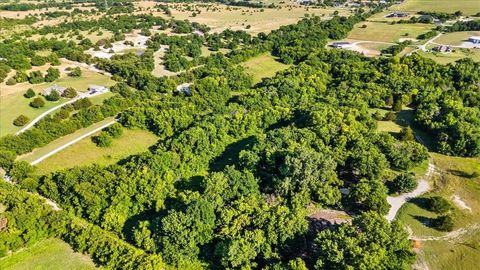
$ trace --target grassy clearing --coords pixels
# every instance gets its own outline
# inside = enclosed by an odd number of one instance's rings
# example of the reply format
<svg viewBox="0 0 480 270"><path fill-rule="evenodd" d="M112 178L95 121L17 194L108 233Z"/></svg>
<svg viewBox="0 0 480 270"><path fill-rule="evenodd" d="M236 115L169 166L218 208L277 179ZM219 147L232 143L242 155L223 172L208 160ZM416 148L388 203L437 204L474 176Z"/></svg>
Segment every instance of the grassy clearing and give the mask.
<svg viewBox="0 0 480 270"><path fill-rule="evenodd" d="M475 172L480 172L480 158L471 158L451 157L442 155L435 153L431 153L432 159L441 173L433 177L433 190L421 198L415 199L407 203L399 212L398 218L412 230L413 234L417 237L432 237L446 235L433 229L428 226L431 219L437 216L424 208L425 200L428 196L438 195L448 199L455 205L452 199L454 195L459 197L471 210L465 209L457 204L454 211L455 229L465 230L465 233L457 235L448 241L442 240L422 241L420 250L421 256L426 262L431 269L447 270L454 269L478 269L477 264L480 259L480 228L478 226L480 219L480 177L471 175Z"/></svg>
<svg viewBox="0 0 480 270"><path fill-rule="evenodd" d="M480 11L480 5L478 0L406 0L401 4L393 6L389 9L394 10L407 11L411 12L426 11L431 11L446 12L451 13L459 10L468 15L473 15Z"/></svg>
<svg viewBox="0 0 480 270"><path fill-rule="evenodd" d="M38 243L33 246L0 260L0 269L7 270L39 270L43 269L56 270L63 270L67 269L72 270L90 270L97 269L89 257L79 253L75 253L69 245L59 239L48 239Z"/></svg>
<svg viewBox="0 0 480 270"><path fill-rule="evenodd" d="M480 49L455 49L455 52L449 53L438 53L422 52L418 52L423 56L432 59L438 63L443 64L449 64L464 58L470 58L476 62L480 62Z"/></svg>
<svg viewBox="0 0 480 270"><path fill-rule="evenodd" d="M252 34L257 34L261 32L269 32L283 25L292 24L296 22L307 14L321 16L327 19L332 17L334 11L339 11L339 15L343 15L347 16L352 13L348 9L336 8L327 8L329 9L307 7L296 5L280 5L281 9L275 9L265 8L263 12L259 9L244 7L229 7L225 5L219 4L199 5L201 4L169 4L174 18L183 20L186 19L196 22L209 25L214 32L220 32L229 28L235 30L244 30ZM198 10L197 15L192 17L193 10Z"/></svg>
<svg viewBox="0 0 480 270"><path fill-rule="evenodd" d="M434 26L430 24L391 24L383 22L376 22L368 21L357 24L349 34L347 39L360 40L370 41L387 42L398 42L402 38L415 38L421 34L425 33L431 30ZM366 24L366 29L361 27Z"/></svg>
<svg viewBox="0 0 480 270"><path fill-rule="evenodd" d="M435 43L437 43L447 45L451 45L455 46L460 45L464 42L467 41L470 36L480 36L480 31L461 31L463 32L458 32L448 33L441 35L439 38L435 39Z"/></svg>
<svg viewBox="0 0 480 270"><path fill-rule="evenodd" d="M50 102L46 101L45 107L37 109L30 107L29 104L33 99L28 99L22 96L28 88L32 88L35 92L39 93L44 89L54 85L57 85L67 87L73 87L81 92L87 90L89 84L94 84L108 86L112 86L115 82L107 76L83 69L81 77L76 77L76 78L65 76L51 83L45 83L32 85L28 83L23 83L7 87L1 86L0 107L0 137L17 132L22 127L17 127L12 124L13 120L21 114L24 114L32 120L44 112L51 108L61 104L67 100L65 98L55 102ZM94 98L95 101L101 101L112 94L106 94Z"/></svg>
<svg viewBox="0 0 480 270"><path fill-rule="evenodd" d="M253 76L254 83L260 82L262 78L272 77L279 71L287 69L289 66L278 61L274 57L269 54L263 54L253 58L241 64L245 68L247 72Z"/></svg>
<svg viewBox="0 0 480 270"><path fill-rule="evenodd" d="M123 135L119 138L114 140L111 147L105 148L97 147L91 140L90 136L46 159L37 165L36 173L45 174L54 171L69 168L76 166L97 164L100 165L106 165L113 164L124 158L137 153L147 151L149 147L158 141L158 137L148 131L140 130L129 130L125 129ZM24 158L30 160L34 156L38 156L39 151L31 156ZM45 152L42 148L38 150ZM52 148L49 144L47 147Z"/></svg>

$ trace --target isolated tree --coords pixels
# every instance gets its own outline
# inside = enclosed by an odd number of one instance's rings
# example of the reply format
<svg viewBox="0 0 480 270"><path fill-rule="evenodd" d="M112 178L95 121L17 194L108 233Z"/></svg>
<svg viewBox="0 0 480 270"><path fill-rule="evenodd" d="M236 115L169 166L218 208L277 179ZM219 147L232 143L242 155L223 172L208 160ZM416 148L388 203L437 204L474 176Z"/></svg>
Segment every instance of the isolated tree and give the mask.
<svg viewBox="0 0 480 270"><path fill-rule="evenodd" d="M31 88L30 88L24 93L24 97L27 98L31 98L35 96L36 95L35 91Z"/></svg>
<svg viewBox="0 0 480 270"><path fill-rule="evenodd" d="M445 214L452 210L453 208L452 204L447 200L444 198L440 196L434 196L429 199L428 206L429 210L438 214Z"/></svg>
<svg viewBox="0 0 480 270"><path fill-rule="evenodd" d="M18 82L12 77L10 78L6 81L6 85L14 85Z"/></svg>
<svg viewBox="0 0 480 270"><path fill-rule="evenodd" d="M78 95L77 91L73 88L72 87L68 87L67 90L66 88L62 94L63 97L68 98L74 98Z"/></svg>
<svg viewBox="0 0 480 270"><path fill-rule="evenodd" d="M38 71L33 71L29 73L28 77L28 81L32 84L36 84L44 82L44 78L42 73L41 72L37 70Z"/></svg>
<svg viewBox="0 0 480 270"><path fill-rule="evenodd" d="M82 69L81 71L80 67L76 67L72 69L68 74L68 76L73 77L80 77L82 74Z"/></svg>
<svg viewBox="0 0 480 270"><path fill-rule="evenodd" d="M403 128L402 128L399 134L399 136L400 140L405 141L411 141L415 140L415 138L413 130L409 127L405 127Z"/></svg>
<svg viewBox="0 0 480 270"><path fill-rule="evenodd" d="M47 74L45 76L45 81L48 82L52 82L59 78L60 76L60 71L56 68L51 67L47 70Z"/></svg>
<svg viewBox="0 0 480 270"><path fill-rule="evenodd" d="M35 98L31 103L30 101L30 106L34 108L40 108L45 106L45 102L43 98L42 97L39 97Z"/></svg>
<svg viewBox="0 0 480 270"><path fill-rule="evenodd" d="M49 101L58 101L60 99L60 95L58 91L54 90L52 90L47 96L46 94L46 99Z"/></svg>
<svg viewBox="0 0 480 270"><path fill-rule="evenodd" d="M14 125L17 126L23 126L27 124L30 120L28 117L22 114L23 115L18 116L13 122Z"/></svg>
<svg viewBox="0 0 480 270"><path fill-rule="evenodd" d="M453 230L454 226L454 220L451 214L445 214L447 215L442 215L438 217L435 219L434 220L432 225L438 230L448 232Z"/></svg>
<svg viewBox="0 0 480 270"><path fill-rule="evenodd" d="M390 187L390 192L393 193L405 193L413 191L417 186L418 185L414 174L410 172L406 173L403 173L396 176L389 187Z"/></svg>
<svg viewBox="0 0 480 270"><path fill-rule="evenodd" d="M94 136L92 139L93 142L99 147L110 147L113 141L112 137L107 133L105 132L101 132L98 136Z"/></svg>

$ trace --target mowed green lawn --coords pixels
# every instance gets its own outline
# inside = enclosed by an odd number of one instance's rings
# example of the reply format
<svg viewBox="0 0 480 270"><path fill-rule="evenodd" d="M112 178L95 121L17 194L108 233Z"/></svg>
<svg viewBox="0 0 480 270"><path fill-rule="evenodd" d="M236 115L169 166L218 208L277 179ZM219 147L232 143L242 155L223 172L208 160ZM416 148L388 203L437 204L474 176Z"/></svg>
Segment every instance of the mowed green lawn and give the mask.
<svg viewBox="0 0 480 270"><path fill-rule="evenodd" d="M478 0L406 0L401 4L392 6L389 10L395 10L415 12L422 11L430 11L445 12L452 13L459 10L463 12L466 15L473 15L480 12L480 4Z"/></svg>
<svg viewBox="0 0 480 270"><path fill-rule="evenodd" d="M417 38L421 34L425 33L431 30L435 26L430 24L391 24L383 22L379 22L367 21L356 24L352 30L347 37L348 39L369 41L388 42L392 43L397 42L402 38ZM366 24L366 29L361 27Z"/></svg>
<svg viewBox="0 0 480 270"><path fill-rule="evenodd" d="M425 57L429 58L435 61L440 64L449 64L464 58L469 58L473 60L473 61L480 62L480 49L461 49L455 48L455 52L449 53L441 53L421 52L417 52L420 54Z"/></svg>
<svg viewBox="0 0 480 270"><path fill-rule="evenodd" d="M97 164L104 165L114 164L120 160L134 154L140 153L149 150L147 149L158 141L158 137L152 133L144 130L132 130L124 129L124 132L120 138L114 139L112 145L106 148L97 147L91 140L91 136L83 139L63 150L37 164L36 173L41 174L46 174L50 172L76 166ZM22 157L21 160L32 161L57 148L73 137L79 135L68 135L68 138L62 138L55 141L48 145ZM103 125L105 121L93 126L95 127ZM89 131L81 131L85 133Z"/></svg>
<svg viewBox="0 0 480 270"><path fill-rule="evenodd" d="M80 91L86 91L89 85L93 84L105 86L111 86L116 83L107 76L83 69L81 77L63 77L51 83L45 83L34 85L27 83L18 84L14 86L17 89L9 89L10 94L0 96L0 137L17 132L22 128L13 125L13 120L21 114L24 114L32 120L38 116L51 108L61 104L67 100L63 98L55 102L50 102L46 101L45 107L36 109L29 106L29 103L35 98L27 99L23 95L28 88L31 88L38 93L41 93L43 89L56 85L67 87L72 87ZM103 99L110 95L101 95L103 96L93 97L96 99Z"/></svg>
<svg viewBox="0 0 480 270"><path fill-rule="evenodd" d="M443 34L434 41L436 43L447 45L451 45L455 46L460 45L464 42L468 40L469 37L474 36L480 36L480 31L463 31L461 32L456 32ZM480 2L479 0L479 4L480 6Z"/></svg>
<svg viewBox="0 0 480 270"><path fill-rule="evenodd" d="M443 270L471 270L478 269L478 263L480 259L480 176L473 175L474 172L480 172L480 158L470 158L452 157L431 153L432 158L440 173L434 175L432 183L433 190L421 198L410 201L400 210L398 216L401 221L412 230L414 237L436 237L447 234L431 228L427 224L438 215L425 209L425 200L423 199L435 195L441 196L449 200L455 207L454 214L455 226L454 231L458 230L450 241L440 240L421 241L420 246L420 252L430 269ZM453 200L453 196L457 196L465 205L461 205ZM471 208L466 210L465 206Z"/></svg>
<svg viewBox="0 0 480 270"><path fill-rule="evenodd" d="M0 269L5 270L86 270L90 270L97 269L91 259L86 255L74 252L68 244L59 239L46 239L48 240L41 241L33 246L0 260Z"/></svg>
<svg viewBox="0 0 480 270"><path fill-rule="evenodd" d="M275 59L276 58L268 54L263 54L253 58L241 64L245 68L247 72L253 76L254 83L257 83L261 81L261 79L271 77L275 75L279 71L287 69L289 65L284 64Z"/></svg>

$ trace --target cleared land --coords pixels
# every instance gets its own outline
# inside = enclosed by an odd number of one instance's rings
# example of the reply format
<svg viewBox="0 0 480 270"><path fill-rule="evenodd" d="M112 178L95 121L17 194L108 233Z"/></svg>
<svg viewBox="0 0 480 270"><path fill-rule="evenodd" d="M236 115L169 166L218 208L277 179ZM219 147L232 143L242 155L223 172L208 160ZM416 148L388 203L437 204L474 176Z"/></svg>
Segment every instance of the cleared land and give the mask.
<svg viewBox="0 0 480 270"><path fill-rule="evenodd" d="M131 130L125 129L123 134L119 139L114 139L112 145L106 148L97 147L91 140L91 137L85 138L73 145L44 160L37 165L37 173L44 174L54 171L69 168L76 166L97 164L100 165L107 165L115 163L120 160L134 154L147 151L149 147L158 141L158 137L148 131L140 130ZM57 140L48 145L20 158L30 162L58 147L67 141L78 136L72 136L72 134ZM82 130L82 133L89 132ZM93 126L101 126L96 124ZM90 127L87 129L95 129Z"/></svg>
<svg viewBox="0 0 480 270"><path fill-rule="evenodd" d="M213 32L220 32L229 28L233 30L244 30L252 34L257 34L261 32L269 32L283 25L294 23L305 16L305 14L321 16L327 19L332 17L334 12L338 11L340 15L348 15L352 13L347 9L339 8L330 8L326 9L320 8L309 8L298 5L281 5L279 9L264 8L262 12L259 8L237 7L230 7L220 4L211 4L207 5L195 4L170 4L172 15L175 19L187 19L194 22L205 24L211 27ZM198 14L194 17L192 15L194 11Z"/></svg>
<svg viewBox="0 0 480 270"><path fill-rule="evenodd" d="M480 62L480 49L455 49L455 52L449 53L436 53L422 52L418 52L423 56L432 59L438 63L442 64L446 64L451 63L464 58L470 58L476 62Z"/></svg>
<svg viewBox="0 0 480 270"><path fill-rule="evenodd" d="M37 243L33 246L0 260L0 269L7 270L40 270L44 269L53 270L63 270L67 269L72 270L90 270L97 269L94 264L88 256L74 252L71 247L60 239L48 239Z"/></svg>
<svg viewBox="0 0 480 270"><path fill-rule="evenodd" d="M424 260L430 269L448 270L453 269L471 270L479 268L477 264L480 259L480 208L480 176L473 174L480 171L480 158L470 158L450 157L438 154L432 153L432 158L439 170L435 175L433 184L434 190L425 196L413 200L406 204L399 212L399 219L410 228L414 239L424 239L419 241L419 257ZM450 200L455 207L454 213L455 227L453 232L443 233L428 227L431 222L437 215L425 209L426 198L434 195L438 195Z"/></svg>
<svg viewBox="0 0 480 270"><path fill-rule="evenodd" d="M260 82L262 78L266 78L274 76L276 72L287 69L289 66L278 61L272 56L268 54L264 54L257 57L255 57L241 64L245 68L247 72L253 76L254 83Z"/></svg>
<svg viewBox="0 0 480 270"><path fill-rule="evenodd" d="M85 91L88 87L88 85L93 84L105 86L112 86L115 82L107 76L91 71L82 68L82 77L73 77L63 76L54 82L50 83L35 84L23 83L12 86L8 86L0 85L1 90L0 97L0 136L3 136L14 133L22 128L13 125L13 120L21 114L23 114L32 119L36 117L49 109L66 101L66 99L61 99L55 102L50 102L46 101L45 107L36 109L29 106L29 103L34 99L26 99L23 95L28 88L32 88L35 92L39 93L44 89L54 85L57 85L67 87L72 87L80 91ZM94 99L99 100L101 101L111 95L100 95Z"/></svg>
<svg viewBox="0 0 480 270"><path fill-rule="evenodd" d="M347 39L358 40L370 41L389 42L397 42L403 38L415 38L419 35L427 32L431 30L434 26L430 24L391 24L383 22L376 22L368 21L357 24L349 34ZM366 29L361 27L366 24Z"/></svg>
<svg viewBox="0 0 480 270"><path fill-rule="evenodd" d="M463 42L467 41L469 37L474 36L480 36L480 31L462 31L464 32L459 32L447 33L442 35L433 42L446 45L451 45L455 46L462 45ZM479 4L480 6L480 2L479 0Z"/></svg>
<svg viewBox="0 0 480 270"><path fill-rule="evenodd" d="M429 11L446 12L451 13L459 10L468 15L473 15L480 11L480 5L478 0L406 0L401 4L393 6L389 9L394 10L407 11L412 12L425 11Z"/></svg>

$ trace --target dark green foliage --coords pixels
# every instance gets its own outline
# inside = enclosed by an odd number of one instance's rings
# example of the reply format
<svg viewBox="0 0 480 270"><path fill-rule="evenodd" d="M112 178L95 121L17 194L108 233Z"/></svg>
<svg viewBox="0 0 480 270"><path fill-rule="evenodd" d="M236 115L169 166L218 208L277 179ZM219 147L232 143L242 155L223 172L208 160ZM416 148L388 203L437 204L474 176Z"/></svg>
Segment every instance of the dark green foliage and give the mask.
<svg viewBox="0 0 480 270"><path fill-rule="evenodd" d="M447 200L445 198L438 196L433 197L429 198L428 205L429 210L436 213L441 214L445 214L452 210L453 208L452 204Z"/></svg>
<svg viewBox="0 0 480 270"><path fill-rule="evenodd" d="M59 78L60 76L60 71L58 69L51 67L47 70L47 74L45 76L45 82L52 82Z"/></svg>
<svg viewBox="0 0 480 270"><path fill-rule="evenodd" d="M391 111L390 111L386 113L383 119L385 121L395 121L397 117L396 116L395 112Z"/></svg>
<svg viewBox="0 0 480 270"><path fill-rule="evenodd" d="M315 248L313 254L315 262L315 269L324 270L351 269L386 269L393 270L410 269L412 264L415 260L415 255L411 249L411 244L407 237L407 233L399 223L395 222L389 224L383 217L376 213L367 212L353 219L352 225L346 224L341 225L337 228L320 231L315 238Z"/></svg>
<svg viewBox="0 0 480 270"><path fill-rule="evenodd" d="M87 98L83 98L76 101L72 104L74 109L77 110L78 110L82 109L87 108L93 105L91 101Z"/></svg>
<svg viewBox="0 0 480 270"><path fill-rule="evenodd" d="M412 191L418 186L417 182L413 173L402 173L395 177L391 183L389 187L391 193L407 193Z"/></svg>
<svg viewBox="0 0 480 270"><path fill-rule="evenodd" d="M58 91L54 90L52 90L49 94L44 97L49 101L58 101L60 98L61 97Z"/></svg>
<svg viewBox="0 0 480 270"><path fill-rule="evenodd" d="M454 220L451 214L446 214L448 215L442 215L433 220L432 224L434 228L435 228L438 230L448 232L452 231L454 227Z"/></svg>
<svg viewBox="0 0 480 270"><path fill-rule="evenodd" d="M10 78L6 81L6 85L14 85L18 82L15 80L16 79L12 77Z"/></svg>
<svg viewBox="0 0 480 270"><path fill-rule="evenodd" d="M23 115L21 115L17 117L13 122L14 125L17 126L23 126L27 124L30 120L27 116Z"/></svg>
<svg viewBox="0 0 480 270"><path fill-rule="evenodd" d="M409 127L406 127L402 128L399 134L399 137L401 141L413 141L415 140L415 136L413 130Z"/></svg>
<svg viewBox="0 0 480 270"><path fill-rule="evenodd" d="M92 137L92 141L99 147L108 147L112 145L113 139L109 134L105 132L101 132L99 135Z"/></svg>
<svg viewBox="0 0 480 270"><path fill-rule="evenodd" d="M122 125L118 123L114 123L114 124L104 129L103 132L105 132L113 138L119 138L123 133L123 129Z"/></svg>
<svg viewBox="0 0 480 270"><path fill-rule="evenodd" d="M28 77L28 81L32 84L38 84L44 82L45 80L41 71L33 71L29 73Z"/></svg>
<svg viewBox="0 0 480 270"><path fill-rule="evenodd" d="M0 150L0 168L2 168L6 171L9 171L13 164L15 160L16 156L14 152L9 151L1 149Z"/></svg>
<svg viewBox="0 0 480 270"><path fill-rule="evenodd" d="M27 162L23 161L15 161L12 167L9 171L10 176L11 176L14 181L19 181L27 177L33 171L33 167Z"/></svg>
<svg viewBox="0 0 480 270"><path fill-rule="evenodd" d="M27 98L31 98L35 96L37 94L33 91L34 90L30 88L24 93L24 97Z"/></svg>
<svg viewBox="0 0 480 270"><path fill-rule="evenodd" d="M71 70L68 74L68 76L73 77L80 77L82 74L82 69L81 71L80 67L76 67L72 69Z"/></svg>
<svg viewBox="0 0 480 270"><path fill-rule="evenodd" d="M43 98L42 97L38 97L36 98L32 101L30 102L30 106L34 108L40 108L45 106L45 102Z"/></svg>
<svg viewBox="0 0 480 270"><path fill-rule="evenodd" d="M68 98L74 98L78 96L77 92L74 88L70 87L66 88L62 94L63 97Z"/></svg>

